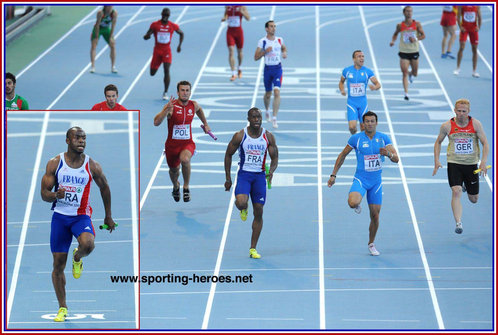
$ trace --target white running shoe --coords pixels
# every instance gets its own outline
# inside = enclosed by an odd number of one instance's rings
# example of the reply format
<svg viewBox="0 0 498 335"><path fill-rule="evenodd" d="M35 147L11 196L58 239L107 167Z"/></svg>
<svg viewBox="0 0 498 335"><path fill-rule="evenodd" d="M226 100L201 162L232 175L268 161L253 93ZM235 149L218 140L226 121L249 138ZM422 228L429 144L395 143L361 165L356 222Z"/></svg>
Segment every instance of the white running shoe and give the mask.
<svg viewBox="0 0 498 335"><path fill-rule="evenodd" d="M460 72L460 69L458 68L454 70L453 73L454 75L458 76Z"/></svg>
<svg viewBox="0 0 498 335"><path fill-rule="evenodd" d="M477 78L479 78L480 77L479 73L475 72L473 72L472 77Z"/></svg>
<svg viewBox="0 0 498 335"><path fill-rule="evenodd" d="M116 67L114 65L111 70L112 73L117 73L118 72Z"/></svg>
<svg viewBox="0 0 498 335"><path fill-rule="evenodd" d="M456 224L455 233L460 234L462 234L463 230L462 223L458 223Z"/></svg>
<svg viewBox="0 0 498 335"><path fill-rule="evenodd" d="M277 119L275 118L272 119L272 124L273 128L277 129L278 128Z"/></svg>
<svg viewBox="0 0 498 335"><path fill-rule="evenodd" d="M370 243L368 246L369 251L372 256L376 256L380 255L380 253L376 248L374 244L375 243Z"/></svg>
<svg viewBox="0 0 498 335"><path fill-rule="evenodd" d="M266 121L268 122L272 121L271 120L270 112L268 111L265 112L266 117Z"/></svg>
<svg viewBox="0 0 498 335"><path fill-rule="evenodd" d="M354 212L357 214L360 214L361 212L361 207L359 204L358 206L354 208Z"/></svg>
<svg viewBox="0 0 498 335"><path fill-rule="evenodd" d="M95 73L95 67L91 67L90 72L91 73Z"/></svg>
<svg viewBox="0 0 498 335"><path fill-rule="evenodd" d="M168 100L168 93L166 92L164 92L162 98L164 100Z"/></svg>

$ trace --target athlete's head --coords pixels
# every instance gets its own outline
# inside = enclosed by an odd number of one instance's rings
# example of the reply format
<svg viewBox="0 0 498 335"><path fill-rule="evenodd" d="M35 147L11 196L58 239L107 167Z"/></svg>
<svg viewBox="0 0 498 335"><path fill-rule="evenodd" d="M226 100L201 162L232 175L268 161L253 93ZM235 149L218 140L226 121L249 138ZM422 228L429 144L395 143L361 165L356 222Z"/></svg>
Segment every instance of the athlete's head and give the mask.
<svg viewBox="0 0 498 335"><path fill-rule="evenodd" d="M163 9L161 14L162 18L163 21L167 21L170 16L170 10L169 8L165 8Z"/></svg>
<svg viewBox="0 0 498 335"><path fill-rule="evenodd" d="M355 50L353 53L353 57L354 65L362 67L364 63L364 55L362 51L360 50Z"/></svg>
<svg viewBox="0 0 498 335"><path fill-rule="evenodd" d="M66 142L68 145L68 152L81 153L83 153L86 146L86 135L85 131L81 128L76 126L69 128L66 133Z"/></svg>
<svg viewBox="0 0 498 335"><path fill-rule="evenodd" d="M104 7L103 5L103 9L104 13L108 14L109 13L112 11L112 7L114 6L109 6L105 5Z"/></svg>
<svg viewBox="0 0 498 335"><path fill-rule="evenodd" d="M374 112L370 111L369 111L362 115L364 128L366 133L370 134L375 133L377 124L377 116Z"/></svg>
<svg viewBox="0 0 498 335"><path fill-rule="evenodd" d="M8 72L5 76L5 93L8 95L14 94L15 90L16 82L16 78L12 73Z"/></svg>
<svg viewBox="0 0 498 335"><path fill-rule="evenodd" d="M265 29L269 35L274 35L274 34L276 30L276 25L274 21L272 20L270 20L265 23Z"/></svg>
<svg viewBox="0 0 498 335"><path fill-rule="evenodd" d="M454 111L458 120L462 122L464 122L470 112L470 101L466 99L462 98L456 101Z"/></svg>
<svg viewBox="0 0 498 335"><path fill-rule="evenodd" d="M413 11L413 10L412 6L405 6L403 9L403 13L405 17L406 18L408 19L412 17Z"/></svg>
<svg viewBox="0 0 498 335"><path fill-rule="evenodd" d="M118 97L118 90L116 86L112 84L108 84L104 89L104 92L107 104L111 109L115 107Z"/></svg>
<svg viewBox="0 0 498 335"><path fill-rule="evenodd" d="M253 128L258 129L261 127L262 121L262 113L260 109L256 107L252 107L252 108L248 110L248 114L247 119L249 123L249 127Z"/></svg>
<svg viewBox="0 0 498 335"><path fill-rule="evenodd" d="M181 102L185 103L189 100L191 92L191 83L187 81L184 80L177 83L177 91L178 97Z"/></svg>
<svg viewBox="0 0 498 335"><path fill-rule="evenodd" d="M378 119L377 114L372 111L367 111L367 112L363 114L362 119L364 123L366 118L367 117L374 117L375 121L376 124L378 121Z"/></svg>

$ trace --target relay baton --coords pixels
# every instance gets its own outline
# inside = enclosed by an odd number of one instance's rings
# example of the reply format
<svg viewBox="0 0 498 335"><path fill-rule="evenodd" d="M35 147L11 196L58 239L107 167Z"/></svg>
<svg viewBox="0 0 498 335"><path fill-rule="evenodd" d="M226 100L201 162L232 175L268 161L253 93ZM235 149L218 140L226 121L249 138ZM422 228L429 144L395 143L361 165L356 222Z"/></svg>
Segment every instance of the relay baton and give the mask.
<svg viewBox="0 0 498 335"><path fill-rule="evenodd" d="M99 229L103 230L101 229L105 229L108 230L109 228L110 227L106 224L102 224L104 225L100 225L99 228ZM118 227L118 223L115 223L115 227Z"/></svg>
<svg viewBox="0 0 498 335"><path fill-rule="evenodd" d="M482 171L480 170L482 169L477 169L472 172L475 174L476 174ZM487 165L486 168L486 169L490 169L492 166L491 165Z"/></svg>
<svg viewBox="0 0 498 335"><path fill-rule="evenodd" d="M217 138L211 131L210 131L208 131L207 134L211 136L216 142ZM204 125L199 126L205 131L205 129Z"/></svg>
<svg viewBox="0 0 498 335"><path fill-rule="evenodd" d="M269 176L266 177L267 181L267 185L268 189L271 189L271 182L269 178ZM267 175L269 172L269 165L267 164L265 164L265 171Z"/></svg>

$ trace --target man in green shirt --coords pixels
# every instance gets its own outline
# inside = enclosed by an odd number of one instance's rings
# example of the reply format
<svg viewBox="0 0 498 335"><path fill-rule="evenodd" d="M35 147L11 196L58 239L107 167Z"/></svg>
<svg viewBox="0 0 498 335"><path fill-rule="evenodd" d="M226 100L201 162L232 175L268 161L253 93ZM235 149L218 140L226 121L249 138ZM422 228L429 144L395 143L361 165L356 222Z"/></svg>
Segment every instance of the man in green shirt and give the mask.
<svg viewBox="0 0 498 335"><path fill-rule="evenodd" d="M15 93L16 77L11 73L6 73L5 80L5 110L29 110L28 102L24 98L20 96Z"/></svg>

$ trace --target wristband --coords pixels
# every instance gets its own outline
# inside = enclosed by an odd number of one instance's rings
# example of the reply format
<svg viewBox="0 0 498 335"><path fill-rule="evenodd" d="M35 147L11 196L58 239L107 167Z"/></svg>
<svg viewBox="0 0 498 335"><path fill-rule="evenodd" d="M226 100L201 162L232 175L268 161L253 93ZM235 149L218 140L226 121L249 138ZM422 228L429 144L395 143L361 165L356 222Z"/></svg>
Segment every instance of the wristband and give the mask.
<svg viewBox="0 0 498 335"><path fill-rule="evenodd" d="M329 176L332 177L336 178L336 175L332 174Z"/></svg>

